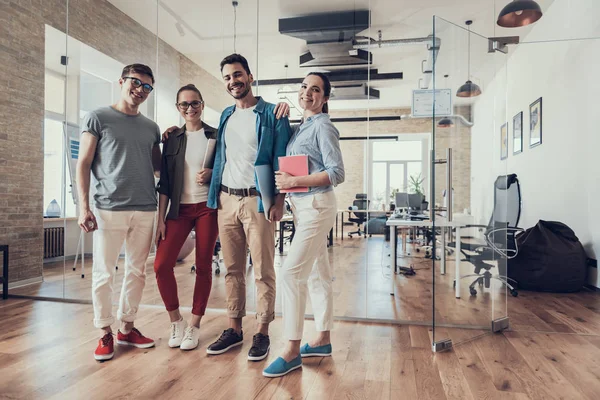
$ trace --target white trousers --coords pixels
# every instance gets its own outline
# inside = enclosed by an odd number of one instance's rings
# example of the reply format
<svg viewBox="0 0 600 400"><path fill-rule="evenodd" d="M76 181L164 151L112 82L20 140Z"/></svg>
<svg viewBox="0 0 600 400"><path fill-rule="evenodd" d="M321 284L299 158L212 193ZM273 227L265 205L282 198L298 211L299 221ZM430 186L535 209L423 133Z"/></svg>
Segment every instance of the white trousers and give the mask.
<svg viewBox="0 0 600 400"><path fill-rule="evenodd" d="M327 237L328 233L335 223L336 211L336 198L333 191L300 197L291 197L291 204L294 217L295 233L292 243L282 267L281 278L284 335L287 340L301 340L303 332L305 310L308 291L310 295L317 331L330 331L333 327L333 306L332 275L327 248Z"/></svg>
<svg viewBox="0 0 600 400"><path fill-rule="evenodd" d="M115 270L123 243L125 241L125 268L117 318L124 322L134 322L145 285L145 267L152 242L154 230L155 211L111 211L95 209L95 213L98 229L94 231L93 252L92 283L92 296L94 312L94 327L102 328L112 325L115 320L112 313L113 283L116 271Z"/></svg>

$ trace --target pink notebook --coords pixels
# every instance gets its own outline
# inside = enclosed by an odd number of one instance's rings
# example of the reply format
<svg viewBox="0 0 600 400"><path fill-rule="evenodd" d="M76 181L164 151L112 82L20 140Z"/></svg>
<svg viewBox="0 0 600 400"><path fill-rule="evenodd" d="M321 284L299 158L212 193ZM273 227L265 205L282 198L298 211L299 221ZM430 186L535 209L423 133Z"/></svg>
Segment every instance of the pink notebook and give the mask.
<svg viewBox="0 0 600 400"><path fill-rule="evenodd" d="M308 155L297 155L291 156L279 157L279 170L287 173L293 176L303 176L308 175ZM280 190L280 192L284 193L305 192L309 191L308 187L297 187L290 189Z"/></svg>

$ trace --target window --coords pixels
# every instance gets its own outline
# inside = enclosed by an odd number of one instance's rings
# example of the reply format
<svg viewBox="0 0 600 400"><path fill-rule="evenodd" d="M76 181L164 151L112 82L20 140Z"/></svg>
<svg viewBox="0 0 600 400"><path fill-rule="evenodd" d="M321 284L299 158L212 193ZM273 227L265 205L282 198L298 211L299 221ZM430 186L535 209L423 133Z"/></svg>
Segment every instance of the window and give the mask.
<svg viewBox="0 0 600 400"><path fill-rule="evenodd" d="M70 179L69 173L66 167L66 160L63 128L64 124L62 120L48 116L44 119L44 188L43 209L44 217L51 202L55 200L60 208L60 217L76 217L75 206L71 192Z"/></svg>
<svg viewBox="0 0 600 400"><path fill-rule="evenodd" d="M413 193L415 189L413 181L421 179L420 189L427 194L426 186L428 174L427 163L427 156L428 146L427 135L416 135L421 137L412 140L384 141L375 139L371 144L371 163L370 196L372 209L388 209L390 202L395 202L395 192L406 192Z"/></svg>

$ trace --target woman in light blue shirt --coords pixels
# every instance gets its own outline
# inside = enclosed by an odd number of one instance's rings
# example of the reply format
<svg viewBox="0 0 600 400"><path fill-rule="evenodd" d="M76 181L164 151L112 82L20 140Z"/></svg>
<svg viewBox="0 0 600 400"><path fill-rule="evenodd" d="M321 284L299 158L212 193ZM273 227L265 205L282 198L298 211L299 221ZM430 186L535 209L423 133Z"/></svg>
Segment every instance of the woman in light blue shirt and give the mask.
<svg viewBox="0 0 600 400"><path fill-rule="evenodd" d="M303 122L296 128L287 148L287 155L308 155L309 174L305 176L293 176L280 171L276 172L276 185L279 190L297 187L309 187L308 192L289 193L296 230L293 241L282 268L281 281L284 334L288 341L284 353L262 372L267 377L282 376L302 366L302 357L331 356L330 331L333 325L332 273L326 245L327 235L335 222L337 205L333 188L344 181L344 167L339 142L339 132L329 119L327 102L330 95L331 85L326 75L319 73L310 73L303 81L299 94L299 102L304 111ZM303 329L307 292L310 296L318 335L313 341L300 347Z"/></svg>

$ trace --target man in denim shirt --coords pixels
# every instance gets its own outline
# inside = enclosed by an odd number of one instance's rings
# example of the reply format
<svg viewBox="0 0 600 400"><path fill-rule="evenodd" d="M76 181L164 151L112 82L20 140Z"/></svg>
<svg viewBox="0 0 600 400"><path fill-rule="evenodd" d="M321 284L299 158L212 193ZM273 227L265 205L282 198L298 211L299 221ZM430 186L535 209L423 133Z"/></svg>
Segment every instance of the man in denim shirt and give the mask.
<svg viewBox="0 0 600 400"><path fill-rule="evenodd" d="M207 207L218 209L218 224L225 265L227 269L226 281L227 307L230 324L218 339L206 349L208 354L221 354L243 343L242 319L246 314L246 249L248 245L252 257L258 296L257 307L258 333L254 335L253 343L248 355L248 360L257 361L267 357L270 346L268 331L269 323L274 320L276 280L274 268L275 235L275 223L283 216L284 194L276 194L275 204L268 210L263 209L255 173L255 166L270 165L273 171L278 170L278 157L286 155L286 147L291 135L291 129L287 117L276 120L274 112L275 105L265 102L262 98L253 96L251 85L253 80L246 58L238 54L231 54L220 63L226 89L235 100L235 105L225 109L221 116L217 140L217 147Z"/></svg>

